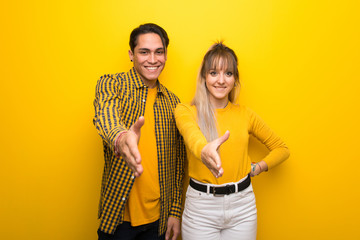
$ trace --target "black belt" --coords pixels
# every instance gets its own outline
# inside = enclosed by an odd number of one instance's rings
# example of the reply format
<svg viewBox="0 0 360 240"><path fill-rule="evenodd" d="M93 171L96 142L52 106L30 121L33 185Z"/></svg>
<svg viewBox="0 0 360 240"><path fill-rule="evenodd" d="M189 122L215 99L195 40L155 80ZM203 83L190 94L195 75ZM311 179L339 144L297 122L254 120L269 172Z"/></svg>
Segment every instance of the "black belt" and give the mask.
<svg viewBox="0 0 360 240"><path fill-rule="evenodd" d="M235 187L236 184L227 184L227 185L219 187L210 186L209 193L216 195L228 195L232 193L235 193L236 188ZM196 190L207 193L207 185L201 184L196 182L190 178L190 186ZM250 175L247 175L246 179L243 181L237 184L238 187L237 192L239 192L245 189L249 186L251 182Z"/></svg>

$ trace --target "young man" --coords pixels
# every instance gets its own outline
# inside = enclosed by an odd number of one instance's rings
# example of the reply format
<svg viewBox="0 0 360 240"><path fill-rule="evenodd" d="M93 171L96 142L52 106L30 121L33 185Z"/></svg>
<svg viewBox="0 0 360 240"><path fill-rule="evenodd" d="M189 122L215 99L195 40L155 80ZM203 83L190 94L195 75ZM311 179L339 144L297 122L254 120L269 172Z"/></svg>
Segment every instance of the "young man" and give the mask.
<svg viewBox="0 0 360 240"><path fill-rule="evenodd" d="M105 163L102 182L101 196L99 210L100 226L98 232L99 240L110 239L177 239L180 233L181 195L184 170L185 152L183 141L176 127L173 111L179 102L178 98L158 81L167 59L167 48L169 41L166 31L156 24L144 24L133 30L130 36L130 45L129 56L134 65L130 71L101 77L97 84L96 91L94 124L103 140Z"/></svg>

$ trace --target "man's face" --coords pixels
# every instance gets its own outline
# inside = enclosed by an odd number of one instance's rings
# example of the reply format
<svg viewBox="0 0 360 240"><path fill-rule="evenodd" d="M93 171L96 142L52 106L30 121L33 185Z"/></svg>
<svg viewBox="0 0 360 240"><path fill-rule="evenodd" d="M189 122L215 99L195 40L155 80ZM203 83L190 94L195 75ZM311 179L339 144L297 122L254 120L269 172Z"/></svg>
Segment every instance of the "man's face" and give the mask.
<svg viewBox="0 0 360 240"><path fill-rule="evenodd" d="M160 36L154 33L147 33L139 35L137 40L137 44L133 52L129 49L129 58L133 61L135 69L140 76L145 85L151 88L155 86L157 80L164 67L167 58L165 49L161 40Z"/></svg>

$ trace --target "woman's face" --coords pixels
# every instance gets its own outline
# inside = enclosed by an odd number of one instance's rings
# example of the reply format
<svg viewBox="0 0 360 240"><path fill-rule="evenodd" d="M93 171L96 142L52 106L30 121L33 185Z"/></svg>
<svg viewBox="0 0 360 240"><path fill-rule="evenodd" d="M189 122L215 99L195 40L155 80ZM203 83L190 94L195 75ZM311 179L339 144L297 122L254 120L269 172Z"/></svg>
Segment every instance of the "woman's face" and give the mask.
<svg viewBox="0 0 360 240"><path fill-rule="evenodd" d="M206 78L206 86L209 92L210 96L210 101L214 108L223 108L227 105L228 101L228 96L232 89L233 89L235 82L234 73L230 71L226 70L216 70L212 69L207 73Z"/></svg>

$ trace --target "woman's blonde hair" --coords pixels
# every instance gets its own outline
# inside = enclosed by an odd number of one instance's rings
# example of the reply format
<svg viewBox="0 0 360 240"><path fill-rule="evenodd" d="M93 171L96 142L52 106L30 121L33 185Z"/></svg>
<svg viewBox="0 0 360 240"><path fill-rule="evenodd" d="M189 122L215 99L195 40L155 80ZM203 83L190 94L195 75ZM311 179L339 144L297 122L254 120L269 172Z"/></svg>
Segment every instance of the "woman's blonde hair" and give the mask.
<svg viewBox="0 0 360 240"><path fill-rule="evenodd" d="M210 102L209 92L206 86L206 77L210 70L221 70L228 71L232 72L235 79L235 83L234 87L230 92L228 96L230 102L233 103L235 102L239 92L239 88L240 84L239 79L238 64L237 57L234 51L225 45L221 41L211 46L207 53L205 55L200 68L197 80L197 85L195 95L191 103L191 104L196 106L198 118L198 124L202 132L206 138L208 142L212 141L218 137L215 114L214 113L214 109Z"/></svg>

